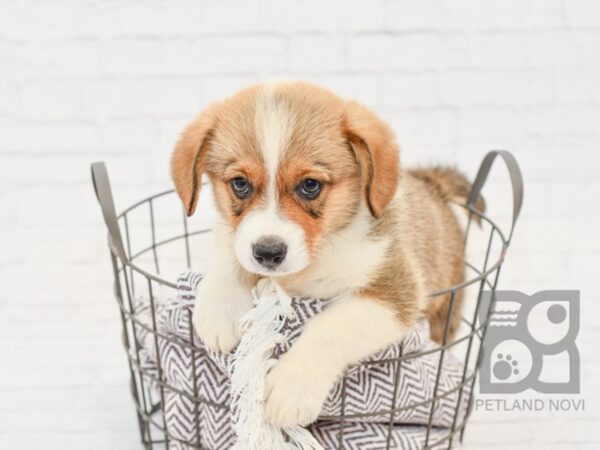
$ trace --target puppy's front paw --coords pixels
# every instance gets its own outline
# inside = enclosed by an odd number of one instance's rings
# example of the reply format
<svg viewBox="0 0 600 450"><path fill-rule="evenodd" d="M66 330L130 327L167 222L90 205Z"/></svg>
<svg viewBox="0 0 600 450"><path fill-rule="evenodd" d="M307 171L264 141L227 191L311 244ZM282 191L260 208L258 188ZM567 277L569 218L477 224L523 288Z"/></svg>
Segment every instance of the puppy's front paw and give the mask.
<svg viewBox="0 0 600 450"><path fill-rule="evenodd" d="M195 305L192 318L194 329L207 348L216 352L229 353L238 345L241 335L239 324L240 317L248 311L252 305L250 294L240 289L233 290L213 289L209 283L203 285L204 281L200 285L197 295L197 301Z"/></svg>
<svg viewBox="0 0 600 450"><path fill-rule="evenodd" d="M295 358L292 353L285 354L268 374L266 381L266 389L265 412L268 420L277 427L287 427L297 425L308 425L316 420L333 384L332 380L316 367L312 366L307 359Z"/></svg>
<svg viewBox="0 0 600 450"><path fill-rule="evenodd" d="M206 304L211 302L200 301L195 305L193 315L193 325L195 330L199 337L207 348L215 352L228 353L232 351L238 344L241 336L235 317L231 317L227 312L222 309L216 308Z"/></svg>

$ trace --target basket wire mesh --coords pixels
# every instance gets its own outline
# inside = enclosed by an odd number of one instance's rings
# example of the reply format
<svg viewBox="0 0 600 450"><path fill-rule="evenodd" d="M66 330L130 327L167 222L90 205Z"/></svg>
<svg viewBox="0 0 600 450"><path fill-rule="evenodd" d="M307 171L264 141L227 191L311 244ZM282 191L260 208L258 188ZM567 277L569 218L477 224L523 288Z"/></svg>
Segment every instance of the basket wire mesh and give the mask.
<svg viewBox="0 0 600 450"><path fill-rule="evenodd" d="M227 409L228 405L211 402L199 395L195 369L191 371L193 391L189 393L170 383L165 376L159 355L161 340L165 340L190 352L193 368L197 359L205 350L195 345L192 331L186 340L162 333L157 326L157 295L166 291L175 296L176 282L163 270L163 256L158 254L168 248L165 259L172 259L171 265L182 271L193 266L193 251L203 247L192 242L208 234L208 227L192 229L178 199L172 190L159 193L136 203L116 215L109 179L104 163L93 163L92 168L92 180L108 231L109 248L114 278L114 293L119 309L122 325L122 338L128 360L131 394L133 398L143 447L149 449L169 448L175 443L181 448L202 450L201 439L202 431L198 416L199 405L207 403L218 409ZM463 441L467 421L472 411L474 385L482 358L487 327L503 262L521 207L523 195L523 184L520 169L512 154L504 150L490 151L483 159L466 204L459 205L467 211L468 217L465 233L465 249L471 236L474 221L481 222L489 232L481 264L466 260L467 271L474 274L461 284L429 294L429 297L448 296L449 305L442 344L424 352L401 353L394 359L371 361L359 364L393 364L394 372L393 401L390 409L373 413L346 415L346 376L342 383L341 414L323 419L340 422L337 449L342 449L344 426L350 420L379 417L381 423L387 423L387 449L393 448L392 432L397 414L412 408L429 405L429 415L423 449L438 448L451 448L457 440ZM474 206L497 155L506 163L512 186L512 219L508 231L504 232L493 220ZM403 406L396 405L402 362L430 353L437 353L439 358L433 395L422 402ZM180 439L171 432L165 419L165 392L189 398L194 407L195 438L188 440ZM437 401L456 392L458 396L451 425L443 437L433 442L432 435L434 410ZM464 310L462 318L463 331L452 342L448 341L450 322L457 292L472 289L474 301L470 313ZM449 351L461 354L463 363L461 382L455 387L441 393L439 387L444 359ZM152 336L156 359L156 372L149 371L140 362L140 332L146 332ZM182 217L175 221L157 220L157 204L166 201L175 208L176 214L168 217ZM140 296L146 299L151 318L150 324L139 319L137 312ZM491 304L484 320L478 320L483 292L490 291ZM145 244L134 248L135 235L146 234ZM468 395L466 411L460 410L464 395ZM193 330L190 312L187 317L189 329ZM143 218L133 224L133 215ZM150 382L159 389L152 389Z"/></svg>

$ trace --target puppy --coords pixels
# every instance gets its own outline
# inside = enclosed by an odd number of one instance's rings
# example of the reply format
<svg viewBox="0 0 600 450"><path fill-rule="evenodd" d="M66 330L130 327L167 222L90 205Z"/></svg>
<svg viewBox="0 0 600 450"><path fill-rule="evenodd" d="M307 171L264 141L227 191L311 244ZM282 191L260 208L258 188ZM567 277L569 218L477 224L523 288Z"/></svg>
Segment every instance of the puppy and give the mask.
<svg viewBox="0 0 600 450"><path fill-rule="evenodd" d="M449 304L449 296L427 299L427 294L464 281L464 236L448 202L466 197L470 187L466 179L452 169L400 170L399 151L390 128L373 113L355 102L345 101L323 89L302 82L254 86L206 109L186 127L172 155L172 176L177 191L189 216L195 212L203 174L210 180L222 220L215 226L216 254L200 286L193 316L194 329L210 349L229 353L240 340L239 318L253 306L249 291L260 277L274 277L290 295L331 299L331 306L308 322L299 340L278 362L267 376L266 414L276 426L306 425L316 419L329 391L346 367L399 340L422 316L430 319L432 339L442 343ZM450 339L459 323L461 295L457 292L449 330Z"/></svg>

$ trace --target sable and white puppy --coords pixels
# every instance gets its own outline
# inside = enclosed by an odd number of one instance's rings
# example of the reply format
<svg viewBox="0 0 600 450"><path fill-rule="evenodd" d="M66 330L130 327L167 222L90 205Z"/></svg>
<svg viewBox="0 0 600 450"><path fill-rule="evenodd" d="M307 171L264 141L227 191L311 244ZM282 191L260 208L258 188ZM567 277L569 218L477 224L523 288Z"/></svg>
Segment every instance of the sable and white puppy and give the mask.
<svg viewBox="0 0 600 450"><path fill-rule="evenodd" d="M229 353L241 339L237 321L252 305L249 291L260 277L274 277L291 295L334 299L330 307L309 321L301 337L273 368L267 379L266 411L273 424L283 426L314 422L330 389L347 366L400 339L420 317L429 317L433 339L441 342L448 308L448 297L427 299L426 294L459 283L464 279L463 234L449 206L449 200L468 195L469 183L452 169L400 170L398 149L390 129L376 115L355 102L346 101L318 87L302 83L253 86L203 111L184 131L172 155L172 177L189 216L195 211L202 177L206 173L212 185L222 220L215 229L216 249L213 264L200 285L193 318L196 331L209 348ZM458 323L461 298L458 294L450 327L451 336Z"/></svg>

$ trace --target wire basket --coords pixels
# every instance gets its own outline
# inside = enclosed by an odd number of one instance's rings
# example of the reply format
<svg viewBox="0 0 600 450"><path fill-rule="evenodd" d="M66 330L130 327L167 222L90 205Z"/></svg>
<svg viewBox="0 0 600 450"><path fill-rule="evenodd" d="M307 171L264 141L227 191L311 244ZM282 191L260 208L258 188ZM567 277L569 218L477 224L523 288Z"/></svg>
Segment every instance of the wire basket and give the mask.
<svg viewBox="0 0 600 450"><path fill-rule="evenodd" d="M142 200L116 215L110 184L104 163L94 163L91 168L94 187L108 231L108 239L114 277L114 291L122 322L122 337L129 364L131 393L135 404L142 446L148 449L170 448L201 449L200 435L203 431L196 416L196 437L186 441L174 435L165 420L165 393L188 397L194 405L191 415L207 400L198 394L195 370L191 371L193 393L185 392L167 381L159 356L155 372L148 371L140 359L141 333L151 336L157 355L160 351L159 342L166 340L188 352L194 360L204 351L195 345L193 333L185 340L161 333L157 327L157 300L160 296L176 294L176 275L193 265L196 251L203 251L202 240L208 237L209 227L190 229L187 218L174 191L165 191ZM483 353L483 345L492 306L490 306L482 321L480 308L484 291L490 292L493 305L500 272L522 204L523 184L520 169L513 155L506 151L492 151L487 154L481 164L466 204L460 206L467 210L468 218L465 235L465 248L474 234L472 222L476 219L482 223L481 231L479 262L466 259L467 272L472 274L465 282L431 294L428 297L447 296L449 304L443 343L433 350L440 357L432 396L414 407L427 405L430 409L423 449L436 448L451 448L459 439L461 443L472 408L473 389ZM504 231L485 214L474 207L496 156L501 157L507 166L512 186L512 218L508 230ZM443 361L448 352L459 355L463 362L461 382L456 388L458 397L451 425L441 438L432 439L432 418L436 402L450 394L439 389ZM449 325L456 294L462 290L468 290L473 303L463 310L461 329L454 341L448 342ZM389 410L377 412L377 416L385 416L390 428L385 449L398 448L392 446L391 429L399 409L394 402ZM394 392L398 389L400 367L403 361L424 356L420 351L401 355L390 362L396 366ZM337 448L342 450L344 424L348 419L344 413L345 397L342 397L341 414L327 418L339 422L340 430ZM138 313L141 308L150 312L150 321L141 320ZM219 404L212 407L227 409L228 404ZM462 401L466 401L468 408L458 408ZM175 268L172 273L168 273L167 266ZM191 312L187 319L191 330Z"/></svg>

